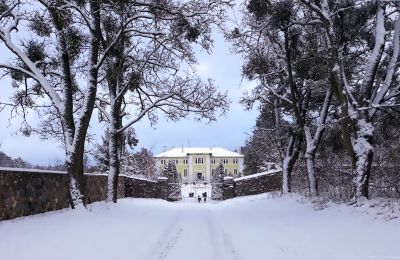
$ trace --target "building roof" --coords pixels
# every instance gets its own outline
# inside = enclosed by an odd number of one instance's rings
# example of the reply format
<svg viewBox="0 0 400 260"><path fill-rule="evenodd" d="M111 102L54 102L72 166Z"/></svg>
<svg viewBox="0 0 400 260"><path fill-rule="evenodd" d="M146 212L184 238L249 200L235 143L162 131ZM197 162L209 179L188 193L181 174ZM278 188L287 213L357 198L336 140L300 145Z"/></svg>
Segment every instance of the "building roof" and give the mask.
<svg viewBox="0 0 400 260"><path fill-rule="evenodd" d="M226 149L219 147L183 147L179 148L175 148L156 155L154 157L156 158L169 157L173 158L178 157L185 157L189 154L210 154L215 157L244 157L242 154L235 152L230 151Z"/></svg>

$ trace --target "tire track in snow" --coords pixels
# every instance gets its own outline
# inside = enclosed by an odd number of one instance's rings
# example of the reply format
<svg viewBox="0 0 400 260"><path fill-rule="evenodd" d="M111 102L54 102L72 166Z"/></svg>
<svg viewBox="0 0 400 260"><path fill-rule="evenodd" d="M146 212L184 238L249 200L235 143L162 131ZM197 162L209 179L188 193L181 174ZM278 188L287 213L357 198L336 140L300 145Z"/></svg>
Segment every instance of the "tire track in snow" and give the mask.
<svg viewBox="0 0 400 260"><path fill-rule="evenodd" d="M208 213L205 220L207 224L208 232L210 239L211 246L213 250L213 259L215 260L219 260L221 259L221 255L220 248L221 248L219 238L221 238L217 236L218 231L216 228L216 227L211 218L211 212L208 212Z"/></svg>
<svg viewBox="0 0 400 260"><path fill-rule="evenodd" d="M224 243L224 247L227 253L229 253L232 257L232 259L236 260L240 260L242 259L238 252L237 251L234 247L230 238L223 230L222 233Z"/></svg>
<svg viewBox="0 0 400 260"><path fill-rule="evenodd" d="M180 237L181 233L183 232L183 228L179 228L177 232L170 238L166 244L162 249L159 254L157 259L160 260L165 260L168 255L171 249L173 248Z"/></svg>
<svg viewBox="0 0 400 260"><path fill-rule="evenodd" d="M207 213L206 220L209 232L210 240L213 250L213 259L217 260L224 259L240 260L242 259L240 255L236 249L231 241L230 237L221 227L222 223L217 217L213 217L212 211Z"/></svg>
<svg viewBox="0 0 400 260"><path fill-rule="evenodd" d="M160 258L162 251L160 253L160 248L164 250L165 241L169 241L172 239L167 239L171 236L170 235L176 228L178 224L181 217L180 213L176 212L172 221L170 222L165 230L158 239L156 243L152 246L151 245L150 250L147 257L142 260L155 259L165 259L165 255L164 258ZM183 229L179 228L178 230L179 232ZM172 248L171 246L168 251ZM176 234L177 232L173 233ZM175 240L174 245L176 242Z"/></svg>

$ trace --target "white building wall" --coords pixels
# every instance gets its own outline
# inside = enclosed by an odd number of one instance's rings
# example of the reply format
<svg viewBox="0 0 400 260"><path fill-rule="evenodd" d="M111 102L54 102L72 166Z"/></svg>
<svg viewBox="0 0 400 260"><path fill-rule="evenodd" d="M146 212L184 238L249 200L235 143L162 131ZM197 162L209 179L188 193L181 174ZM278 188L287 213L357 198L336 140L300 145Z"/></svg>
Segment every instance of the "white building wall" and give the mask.
<svg viewBox="0 0 400 260"><path fill-rule="evenodd" d="M206 172L205 181L210 182L211 180L211 157L212 156L208 155L206 157Z"/></svg>
<svg viewBox="0 0 400 260"><path fill-rule="evenodd" d="M239 171L242 175L243 173L243 167L244 169L243 164L244 159L243 158L239 158L238 162L239 164Z"/></svg>
<svg viewBox="0 0 400 260"><path fill-rule="evenodd" d="M193 169L193 157L190 153L188 157L189 169L188 176L189 182L193 182L194 178Z"/></svg>

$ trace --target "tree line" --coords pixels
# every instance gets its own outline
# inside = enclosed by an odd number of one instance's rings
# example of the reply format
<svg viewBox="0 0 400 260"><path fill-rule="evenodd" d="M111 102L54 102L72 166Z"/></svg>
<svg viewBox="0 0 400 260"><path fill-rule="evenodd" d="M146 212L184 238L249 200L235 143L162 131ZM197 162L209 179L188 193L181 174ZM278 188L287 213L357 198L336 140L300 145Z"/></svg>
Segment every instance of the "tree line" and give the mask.
<svg viewBox="0 0 400 260"><path fill-rule="evenodd" d="M283 169L283 192L291 192L293 183L292 173L299 170L306 173L308 194L314 198L320 194L319 182L326 182L330 176L326 172L337 165L347 166L347 170L331 173L340 180L338 186L351 184L351 200L356 203L370 196L370 186L384 179L381 173L371 184L371 171L386 171L383 165L398 169L399 135L399 96L400 92L399 75L400 7L398 1L332 1L328 0L268 1L248 0L242 6L243 18L233 30L227 31L226 36L232 43L234 51L243 56L243 75L249 79L257 81L258 85L243 96L242 103L248 108L260 103L260 114L255 129L246 144L247 171L257 171L265 161L271 158L279 161ZM385 182L379 182L399 193L399 178L396 172Z"/></svg>

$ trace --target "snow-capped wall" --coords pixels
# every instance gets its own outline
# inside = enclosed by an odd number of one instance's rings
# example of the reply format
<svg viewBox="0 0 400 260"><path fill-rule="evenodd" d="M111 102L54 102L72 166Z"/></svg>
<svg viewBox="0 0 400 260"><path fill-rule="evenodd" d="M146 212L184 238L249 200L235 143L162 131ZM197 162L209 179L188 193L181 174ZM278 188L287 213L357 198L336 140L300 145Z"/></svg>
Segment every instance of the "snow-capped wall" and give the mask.
<svg viewBox="0 0 400 260"><path fill-rule="evenodd" d="M64 172L46 171L42 170L30 169L0 168L0 220L12 219L17 217L35 214L69 207L68 190L68 175ZM87 195L86 200L87 203L104 200L106 195L107 175L101 174L85 174L86 191ZM121 176L119 180L118 189L118 198L125 197L125 180L127 177Z"/></svg>
<svg viewBox="0 0 400 260"><path fill-rule="evenodd" d="M41 213L69 207L68 190L68 175L64 172L47 171L32 169L22 169L0 168L0 220L12 219L17 217ZM229 199L234 197L264 193L281 189L282 180L280 171L266 173L253 175L235 179L231 177L226 177L218 183L222 188L222 200ZM173 201L178 198L171 198L171 194L172 184L168 178L160 178L156 181L120 175L118 182L118 197L153 198L158 198ZM104 200L106 196L107 174L85 174L86 201L88 204L94 202Z"/></svg>
<svg viewBox="0 0 400 260"><path fill-rule="evenodd" d="M276 191L280 191L282 188L282 170L275 170L273 171L269 171L252 175L242 177L234 179L234 184L235 196L242 196L259 194L267 192Z"/></svg>

